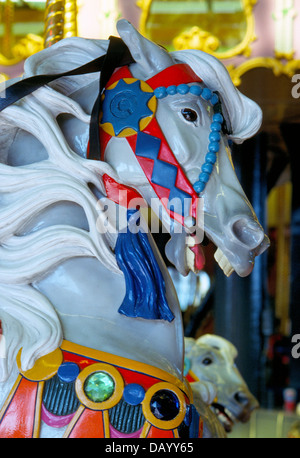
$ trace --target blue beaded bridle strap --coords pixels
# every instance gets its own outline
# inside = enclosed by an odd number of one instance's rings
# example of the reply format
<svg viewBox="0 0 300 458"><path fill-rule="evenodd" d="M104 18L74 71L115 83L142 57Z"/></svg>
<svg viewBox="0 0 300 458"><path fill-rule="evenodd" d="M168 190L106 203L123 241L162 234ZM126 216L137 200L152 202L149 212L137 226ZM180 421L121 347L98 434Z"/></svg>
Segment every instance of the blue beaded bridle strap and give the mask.
<svg viewBox="0 0 300 458"><path fill-rule="evenodd" d="M174 95L178 93L184 95L188 93L201 97L205 102L210 102L214 110L210 129L208 149L204 162L201 168L201 172L197 181L193 185L196 192L199 193L203 192L213 170L213 167L216 161L220 145L222 127L224 122L223 116L221 113L221 107L220 100L217 93L213 92L208 88L194 85L190 86L187 84L181 84L177 86L174 85L166 87L162 86L154 90L154 93L157 99L162 99L170 95Z"/></svg>

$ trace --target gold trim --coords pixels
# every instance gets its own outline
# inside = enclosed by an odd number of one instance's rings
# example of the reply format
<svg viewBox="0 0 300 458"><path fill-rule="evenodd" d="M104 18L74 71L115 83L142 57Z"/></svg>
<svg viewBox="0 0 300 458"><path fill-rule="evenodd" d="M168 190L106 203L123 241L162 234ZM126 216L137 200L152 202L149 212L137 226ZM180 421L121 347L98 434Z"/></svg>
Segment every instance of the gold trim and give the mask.
<svg viewBox="0 0 300 458"><path fill-rule="evenodd" d="M175 438L180 438L179 434L178 429L176 429L173 431L174 437Z"/></svg>
<svg viewBox="0 0 300 458"><path fill-rule="evenodd" d="M231 58L238 55L243 55L247 57L251 56L251 51L250 44L257 39L255 32L255 21L253 11L253 9L257 2L257 0L243 0L243 7L246 19L247 26L246 31L244 38L240 44L229 50L225 52L212 52L211 54L220 59L224 59Z"/></svg>
<svg viewBox="0 0 300 458"><path fill-rule="evenodd" d="M52 45L61 40L64 36L65 7L65 0L47 0L45 12L45 17L44 40L44 47L46 48Z"/></svg>
<svg viewBox="0 0 300 458"><path fill-rule="evenodd" d="M79 399L82 404L90 409L95 410L106 410L111 408L115 406L121 399L123 394L124 386L124 382L122 377L118 370L114 367L108 364L97 363L89 366L82 370L78 376L75 383L75 387L76 393ZM95 402L89 399L85 393L84 388L85 382L89 376L98 371L104 372L113 378L115 384L115 388L113 394L107 400L100 402Z"/></svg>
<svg viewBox="0 0 300 458"><path fill-rule="evenodd" d="M142 438L146 438L149 432L152 425L146 420L143 427L142 431L139 437Z"/></svg>
<svg viewBox="0 0 300 458"><path fill-rule="evenodd" d="M3 73L0 73L0 84L10 79L10 78L7 74Z"/></svg>
<svg viewBox="0 0 300 458"><path fill-rule="evenodd" d="M215 36L197 26L193 26L188 30L181 33L174 38L173 41L174 48L177 50L183 50L187 48L193 48L200 49L205 52L209 53L213 53L220 45L220 40Z"/></svg>
<svg viewBox="0 0 300 458"><path fill-rule="evenodd" d="M7 57L0 53L0 65L5 66L11 66L15 65L24 60L30 56L42 50L43 48L43 40L40 36L33 34L28 34L23 38L18 41L13 47L11 51L12 55L11 57Z"/></svg>
<svg viewBox="0 0 300 458"><path fill-rule="evenodd" d="M243 10L245 15L246 21L246 31L245 35L243 39L240 43L229 50L222 52L215 51L211 50L209 53L220 59L226 59L234 57L238 55L243 55L247 57L251 56L251 49L250 47L251 43L257 39L255 32L255 20L254 18L253 9L257 2L257 0L242 0L243 4ZM146 25L148 18L149 18L151 5L153 0L137 0L136 5L141 9L141 13L139 27L140 31L142 35L147 36Z"/></svg>
<svg viewBox="0 0 300 458"><path fill-rule="evenodd" d="M77 1L75 0L65 0L64 11L64 38L77 36Z"/></svg>
<svg viewBox="0 0 300 458"><path fill-rule="evenodd" d="M109 414L108 410L106 410L102 412L103 417L103 421L104 433L105 438L110 438L110 425Z"/></svg>
<svg viewBox="0 0 300 458"><path fill-rule="evenodd" d="M292 50L292 51L288 53L284 52L280 52L275 50L274 54L277 59L282 59L291 60L293 57L295 53L295 50Z"/></svg>
<svg viewBox="0 0 300 458"><path fill-rule="evenodd" d="M85 409L85 406L81 404L78 408L70 423L68 425L63 435L63 438L68 438L69 436L72 432L74 428L74 427L81 416Z"/></svg>
<svg viewBox="0 0 300 458"><path fill-rule="evenodd" d="M146 24L150 14L150 10L151 6L153 0L136 0L136 5L141 9L141 13L139 25L139 29L141 34L145 36L147 35L146 30Z"/></svg>
<svg viewBox="0 0 300 458"><path fill-rule="evenodd" d="M24 372L21 367L21 357L22 347L18 352L16 360L19 371L25 378L31 381L41 381L48 380L56 374L59 367L63 361L63 356L62 352L60 348L58 348L52 352L42 357L37 360L32 368Z"/></svg>
<svg viewBox="0 0 300 458"><path fill-rule="evenodd" d="M176 386L186 394L192 404L193 400L193 396L191 388L189 384L186 380L182 381L175 376L159 368L144 363L119 356L103 352L102 351L82 346L66 340L63 340L60 348L65 351L77 354L119 367L143 373L168 382Z"/></svg>
<svg viewBox="0 0 300 458"><path fill-rule="evenodd" d="M41 417L41 411L42 397L44 386L44 381L38 383L37 395L36 399L35 412L34 421L33 434L33 438L39 438L40 431Z"/></svg>
<svg viewBox="0 0 300 458"><path fill-rule="evenodd" d="M45 48L50 46L63 38L77 36L78 32L77 27L77 17L78 9L76 0L47 0L45 10L45 16L44 39L38 35L30 33L16 43L10 50L9 46L10 56L6 56L6 53L2 54L0 52L0 65L7 66L12 66L17 64Z"/></svg>
<svg viewBox="0 0 300 458"><path fill-rule="evenodd" d="M243 74L250 70L257 68L264 68L271 69L275 76L285 75L289 77L292 77L297 69L300 69L300 60L294 60L284 63L277 59L272 57L256 57L248 60L236 67L233 65L228 65L227 68L233 82L238 87L241 83L241 78Z"/></svg>
<svg viewBox="0 0 300 458"><path fill-rule="evenodd" d="M4 56L11 57L11 50L13 41L12 30L13 23L14 19L14 14L15 8L14 4L11 0L7 0L4 2L3 9L2 18L1 18L4 24L4 35L2 39L2 44L3 52Z"/></svg>
<svg viewBox="0 0 300 458"><path fill-rule="evenodd" d="M160 429L167 430L173 430L177 428L183 421L185 417L186 411L186 403L185 398L181 390L169 383L164 382L160 382L152 386L148 389L142 402L142 407L145 418L154 426ZM151 400L154 394L160 390L166 390L170 391L176 395L179 401L179 412L174 419L165 421L159 419L155 417L151 410L150 405Z"/></svg>

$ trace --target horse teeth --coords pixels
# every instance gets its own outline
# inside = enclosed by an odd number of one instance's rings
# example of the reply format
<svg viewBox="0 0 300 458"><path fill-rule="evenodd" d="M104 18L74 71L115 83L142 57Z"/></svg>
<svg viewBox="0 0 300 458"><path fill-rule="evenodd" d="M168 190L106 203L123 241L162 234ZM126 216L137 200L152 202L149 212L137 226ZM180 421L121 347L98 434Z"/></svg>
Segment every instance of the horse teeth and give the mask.
<svg viewBox="0 0 300 458"><path fill-rule="evenodd" d="M232 422L235 422L235 418L233 414L232 414L230 410L229 410L225 407L224 406L224 411L227 416Z"/></svg>
<svg viewBox="0 0 300 458"><path fill-rule="evenodd" d="M194 272L194 262L195 256L193 252L189 249L187 250L186 251L186 259L187 265L190 270Z"/></svg>
<svg viewBox="0 0 300 458"><path fill-rule="evenodd" d="M215 253L214 256L215 259L226 276L229 277L234 271L234 270L232 266L220 248L218 248Z"/></svg>

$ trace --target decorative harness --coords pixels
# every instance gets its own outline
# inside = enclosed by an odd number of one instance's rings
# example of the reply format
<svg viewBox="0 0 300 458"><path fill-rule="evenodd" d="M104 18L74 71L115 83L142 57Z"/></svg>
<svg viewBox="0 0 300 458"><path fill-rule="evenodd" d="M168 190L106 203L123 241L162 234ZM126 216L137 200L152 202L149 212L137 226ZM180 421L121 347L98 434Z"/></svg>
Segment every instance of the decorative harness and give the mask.
<svg viewBox="0 0 300 458"><path fill-rule="evenodd" d="M185 217L190 216L196 221L199 195L205 188L216 161L221 137L220 133L224 120L220 110L220 103L218 95L207 88L203 88L198 84L203 82L187 64L174 64L144 82L133 77L127 65L116 70L106 85L102 98L102 112L100 116L100 133L101 159L105 159L105 150L112 137L125 138L135 155L152 188L171 218L185 226ZM189 92L196 96L201 96L206 102L210 102L214 109L209 138L208 150L197 182L192 186L171 149L156 119L157 100L177 94L185 95ZM116 192L116 186L108 177L103 176L107 194L112 196L113 200L117 201ZM188 85L191 83L199 83L196 85ZM177 205L173 204L177 198Z"/></svg>
<svg viewBox="0 0 300 458"><path fill-rule="evenodd" d="M101 111L99 115L101 159L105 161L105 152L109 142L114 138L124 138L130 147L155 193L170 217L185 227L187 219L193 219L188 231L198 220L198 206L199 192L203 191L212 171L217 158L223 120L218 96L210 90L201 86L202 81L187 64L175 64L145 81L134 78L128 66L124 66L115 70L102 92ZM171 149L156 119L156 113L158 100L178 93L183 95L189 93L210 103L214 109L209 137L208 151L198 180L193 187ZM123 271L129 292L118 311L129 317L140 317L148 319L161 319L172 321L174 317L166 300L164 283L154 257L147 258L151 251L147 249L148 239L141 240L141 232L133 235L127 230L125 234L120 234L115 248L115 252L119 267ZM141 203L142 197L136 191L116 182L109 175L104 175L103 179L108 198L117 203L131 208L131 198L134 202L133 211L138 197ZM150 275L145 282L145 286L139 294L134 294L140 289L141 279L135 282L135 270L132 272L132 262L127 259L130 254L127 249L125 257L121 250L138 244L138 252L150 261L145 263L150 267ZM194 254L195 267L200 271L203 267L204 261L199 239L194 244L190 249ZM148 285L153 284L154 289L146 292ZM125 203L119 196L126 196ZM147 298L155 298L150 304ZM151 278L156 279L152 284ZM136 266L137 271L142 270Z"/></svg>
<svg viewBox="0 0 300 458"><path fill-rule="evenodd" d="M61 347L37 360L33 368L27 371L22 371L20 362L21 350L16 358L20 373L0 413L0 438L40 438L41 419L49 426L56 428L66 427L63 438L195 438L202 437L203 422L192 403L193 397L189 383L182 381L165 371L149 365L78 345L64 340Z"/></svg>

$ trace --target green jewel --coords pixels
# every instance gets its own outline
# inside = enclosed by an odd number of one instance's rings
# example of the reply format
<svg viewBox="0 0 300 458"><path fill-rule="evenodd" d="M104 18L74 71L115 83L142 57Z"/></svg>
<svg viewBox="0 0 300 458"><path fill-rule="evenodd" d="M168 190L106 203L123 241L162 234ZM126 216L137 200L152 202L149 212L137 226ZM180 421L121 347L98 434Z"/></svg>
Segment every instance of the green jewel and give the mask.
<svg viewBox="0 0 300 458"><path fill-rule="evenodd" d="M84 391L86 395L91 401L96 402L102 402L106 400L111 397L113 393L115 388L115 384L113 378L105 372L99 371L91 374L86 380L84 386Z"/></svg>

